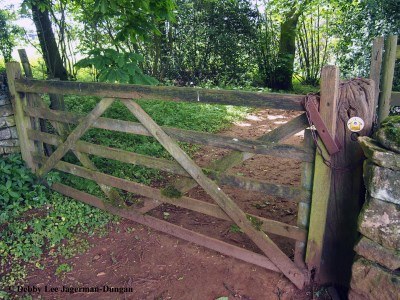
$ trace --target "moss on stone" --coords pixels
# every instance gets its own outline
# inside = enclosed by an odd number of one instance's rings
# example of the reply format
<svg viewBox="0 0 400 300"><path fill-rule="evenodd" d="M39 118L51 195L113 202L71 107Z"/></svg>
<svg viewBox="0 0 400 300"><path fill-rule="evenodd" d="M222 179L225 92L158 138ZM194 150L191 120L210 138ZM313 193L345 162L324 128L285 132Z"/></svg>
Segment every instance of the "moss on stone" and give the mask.
<svg viewBox="0 0 400 300"><path fill-rule="evenodd" d="M398 146L400 146L400 115L395 115L397 116L390 116L388 117L382 122L381 127L385 132L387 137L390 141L395 143Z"/></svg>

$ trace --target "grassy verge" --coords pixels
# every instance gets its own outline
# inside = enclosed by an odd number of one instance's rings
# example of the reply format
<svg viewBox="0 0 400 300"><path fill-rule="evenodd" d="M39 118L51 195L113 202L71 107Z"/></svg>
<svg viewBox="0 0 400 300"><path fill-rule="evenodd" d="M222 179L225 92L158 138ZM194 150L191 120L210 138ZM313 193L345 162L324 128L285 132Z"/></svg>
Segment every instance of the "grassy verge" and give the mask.
<svg viewBox="0 0 400 300"><path fill-rule="evenodd" d="M111 215L46 189L24 165L20 155L9 155L0 159L0 298L10 298L9 289L24 282L29 270L46 267L45 256L62 257L73 257L77 251L85 251L89 246L86 241L76 237L81 233L92 235L106 231L106 225L112 220L117 221ZM245 115L248 109L214 105L203 105L154 101L139 101L142 106L159 124L193 130L212 132L220 131ZM148 155L171 159L155 139L148 137L131 135L96 129L91 129L84 135L83 140ZM116 161L91 157L96 166L103 172L127 179L148 184L162 180L161 174L156 170L120 163ZM46 177L50 183L61 179L74 187L102 197L102 193L95 183L76 177L61 173L51 173ZM95 106L99 99L95 97L70 97L65 98L68 110L86 114ZM117 102L105 113L105 117L136 121L131 113L121 104ZM57 268L56 274L60 274L72 267L61 263ZM181 144L191 155L197 148L192 145ZM76 158L71 154L64 159L76 162Z"/></svg>

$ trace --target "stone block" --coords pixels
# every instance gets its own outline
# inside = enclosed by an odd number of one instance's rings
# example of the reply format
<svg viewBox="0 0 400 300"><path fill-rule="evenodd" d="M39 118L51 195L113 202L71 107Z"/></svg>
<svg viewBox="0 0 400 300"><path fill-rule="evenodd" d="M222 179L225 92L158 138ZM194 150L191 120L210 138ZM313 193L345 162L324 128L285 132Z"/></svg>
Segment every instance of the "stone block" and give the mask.
<svg viewBox="0 0 400 300"><path fill-rule="evenodd" d="M0 117L2 117L9 116L14 114L13 109L11 105L12 104L8 104L6 105L0 106Z"/></svg>
<svg viewBox="0 0 400 300"><path fill-rule="evenodd" d="M0 94L0 106L3 106L11 103L10 99L5 95Z"/></svg>
<svg viewBox="0 0 400 300"><path fill-rule="evenodd" d="M378 199L385 201L391 202L396 204L400 204L400 171L395 171L387 168L383 168L366 161L364 164L364 179L365 185L371 196Z"/></svg>
<svg viewBox="0 0 400 300"><path fill-rule="evenodd" d="M0 128L10 127L15 126L15 120L14 115L10 115L12 116L0 117Z"/></svg>
<svg viewBox="0 0 400 300"><path fill-rule="evenodd" d="M354 249L359 255L369 260L377 263L391 270L395 270L400 268L400 252L392 249L388 249L373 241L363 236L360 241L359 241Z"/></svg>
<svg viewBox="0 0 400 300"><path fill-rule="evenodd" d="M383 201L369 197L368 198L363 207L359 217L359 230L363 235L387 248L395 250L400 249L400 209L399 205Z"/></svg>
<svg viewBox="0 0 400 300"><path fill-rule="evenodd" d="M393 152L381 147L378 142L366 136L363 137L359 137L358 140L364 152L365 156L375 164L382 167L387 168L391 168L389 169L400 171L400 154Z"/></svg>
<svg viewBox="0 0 400 300"><path fill-rule="evenodd" d="M389 271L365 259L360 257L355 262L352 267L352 277L350 285L355 294L365 297L360 299L398 300L400 293L400 277L398 273Z"/></svg>
<svg viewBox="0 0 400 300"><path fill-rule="evenodd" d="M0 129L0 141L2 141L7 140L12 138L11 132L9 128L3 128L5 129Z"/></svg>
<svg viewBox="0 0 400 300"><path fill-rule="evenodd" d="M19 153L21 151L19 146L14 146L16 147L0 147L0 154L6 154Z"/></svg>
<svg viewBox="0 0 400 300"><path fill-rule="evenodd" d="M10 139L6 140L0 140L0 146L3 147L12 147L19 146L20 144L18 139Z"/></svg>
<svg viewBox="0 0 400 300"><path fill-rule="evenodd" d="M0 106L2 106L7 105L11 103L9 99L5 97L0 97Z"/></svg>

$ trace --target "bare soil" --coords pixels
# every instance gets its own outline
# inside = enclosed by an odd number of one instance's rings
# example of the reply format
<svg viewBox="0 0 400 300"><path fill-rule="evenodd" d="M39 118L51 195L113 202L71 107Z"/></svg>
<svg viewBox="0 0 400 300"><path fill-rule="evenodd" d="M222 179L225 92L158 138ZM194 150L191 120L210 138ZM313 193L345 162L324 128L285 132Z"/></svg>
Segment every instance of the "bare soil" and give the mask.
<svg viewBox="0 0 400 300"><path fill-rule="evenodd" d="M216 252L152 230L129 220L121 220L120 224L110 225L109 232L106 237L87 237L91 246L84 254L68 259L55 260L49 256L44 262L45 269L32 271L28 278L29 285L42 288L40 293L30 293L34 298L43 297L47 299L208 299L213 300L223 296L232 299L312 299L313 292L311 287L299 292L283 275L220 254ZM256 246L242 233L232 231L230 222L219 220L170 205L163 205L150 211L151 215L166 219L170 222L254 251L259 252ZM230 170L230 174L237 174L281 184L300 185L301 163L293 160L256 155L241 165ZM296 204L285 199L271 197L258 193L251 193L239 189L223 186L222 189L244 210L253 214L291 224L296 224L297 212ZM298 113L278 110L257 110L221 134L232 136L254 139L295 117ZM51 287L61 290L63 286L76 288L81 287L100 287L131 288L132 290L124 293L108 292L77 292L73 293L49 292ZM196 162L202 166L225 155L229 151L207 147L203 147L195 156ZM271 236L287 255L293 256L294 242L283 237ZM200 200L212 202L210 198L201 188L197 187L188 193L192 197ZM73 266L73 270L57 277L54 272L62 262ZM298 134L284 142L299 145L302 141L302 135ZM46 285L48 292L44 291Z"/></svg>

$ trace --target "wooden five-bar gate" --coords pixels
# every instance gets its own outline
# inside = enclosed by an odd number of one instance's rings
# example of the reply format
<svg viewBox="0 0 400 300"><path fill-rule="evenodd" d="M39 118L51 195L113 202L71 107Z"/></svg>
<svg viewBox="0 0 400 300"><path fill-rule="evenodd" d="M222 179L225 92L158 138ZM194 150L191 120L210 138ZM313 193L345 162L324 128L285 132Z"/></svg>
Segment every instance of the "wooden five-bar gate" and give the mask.
<svg viewBox="0 0 400 300"><path fill-rule="evenodd" d="M160 126L142 109L135 99L155 99L256 107L300 111L304 111L302 103L304 96L297 95L168 87L157 87L113 84L33 80L31 76L29 65L23 62L25 77L21 73L20 63L12 62L7 64L7 72L9 88L13 103L23 159L36 174L41 177L53 169L95 181L107 197L114 201L109 202L61 183L54 183L51 188L65 195L163 232L206 247L267 269L282 273L300 289L309 282L311 269L317 269L320 263L330 182L330 168L323 163L320 153L316 153L314 142L311 135L305 112L256 140L240 139L219 135ZM145 214L161 203L167 203L217 218L234 222L258 247L263 254L259 254L192 231ZM186 177L178 187L184 192L197 185L201 186L216 203L208 203L185 196L178 198L169 198L158 189L99 172L88 155L95 155L100 157L157 169ZM298 203L298 225L291 225L249 214L243 211L218 185L228 185L289 199ZM226 171L257 154L302 160L302 177L300 186L278 185L259 180L227 174ZM82 136L90 127L154 137L176 161L141 155L123 150L81 141ZM336 104L338 85L338 68L331 66L323 68L321 85L320 114L330 132L335 133ZM40 94L69 94L98 96L102 98L91 112L86 115L48 109L42 100ZM199 167L178 145L177 141L223 148L233 150L230 154L211 164L206 170ZM116 100L124 104L140 123L106 118L101 116ZM143 208L137 209L110 204L121 197L117 189L141 195L146 199ZM268 237L269 233L286 237L296 241L294 262ZM279 142L305 129L304 145L300 147ZM40 120L48 120L58 134L52 134L41 131ZM72 151L80 162L81 166L61 160L68 151ZM44 149L45 144L56 146L56 150L46 157ZM69 130L67 124L75 124L74 130ZM322 143L323 155L328 156Z"/></svg>

